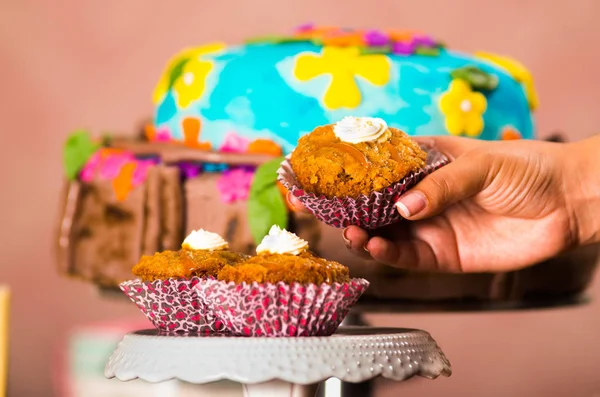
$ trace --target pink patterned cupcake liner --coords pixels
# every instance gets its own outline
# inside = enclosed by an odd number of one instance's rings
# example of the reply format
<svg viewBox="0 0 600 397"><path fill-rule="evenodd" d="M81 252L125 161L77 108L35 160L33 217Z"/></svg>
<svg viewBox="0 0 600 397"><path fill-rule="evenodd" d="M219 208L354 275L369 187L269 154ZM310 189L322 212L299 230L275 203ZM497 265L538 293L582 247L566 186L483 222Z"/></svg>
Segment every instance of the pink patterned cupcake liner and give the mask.
<svg viewBox="0 0 600 397"><path fill-rule="evenodd" d="M138 280L125 281L119 285L121 289L152 323L158 329L166 333L181 333L210 334L225 331L225 324L213 315L198 297L194 288L201 280L198 276L187 279L174 279L156 280L152 282L145 282Z"/></svg>
<svg viewBox="0 0 600 397"><path fill-rule="evenodd" d="M289 161L290 155L282 163L278 171L278 180L296 197L302 202L306 209L312 213L319 220L331 226L338 228L344 228L351 225L355 225L365 229L376 229L391 224L400 220L400 216L395 207L395 203L402 194L414 186L426 176L449 162L448 158L441 153L433 149L423 147L427 152L426 166L422 169L409 175L381 191L373 192L369 195L362 195L356 199L349 197L338 197L328 198L324 196L318 196L313 193L307 192L301 188Z"/></svg>
<svg viewBox="0 0 600 397"><path fill-rule="evenodd" d="M232 335L256 337L283 337L328 336L335 332L352 307L368 287L369 282L363 279L352 279L349 283L313 284L303 285L296 283L290 285L282 282L274 284L244 283L238 284L210 279L205 279L195 286L199 297L215 315L224 322Z"/></svg>

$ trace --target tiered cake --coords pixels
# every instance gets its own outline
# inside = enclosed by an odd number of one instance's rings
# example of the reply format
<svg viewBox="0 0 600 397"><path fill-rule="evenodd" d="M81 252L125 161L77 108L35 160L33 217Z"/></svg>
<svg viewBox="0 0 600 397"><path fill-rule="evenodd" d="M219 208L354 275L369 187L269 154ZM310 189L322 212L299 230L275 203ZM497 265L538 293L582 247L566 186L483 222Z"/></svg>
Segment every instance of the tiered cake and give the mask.
<svg viewBox="0 0 600 397"><path fill-rule="evenodd" d="M320 254L350 266L354 275L371 280L371 297L428 300L477 298L503 300L524 298L529 293L571 293L585 288L595 263L595 252L580 273L545 266L541 277L536 267L512 274L460 275L415 274L368 263L345 252L338 232L307 216L294 213L285 205L285 189L276 182L276 169L282 158L294 148L299 137L320 125L334 122L348 115L378 117L413 136L449 134L488 140L534 138L532 114L538 103L531 75L520 63L506 57L484 52L466 54L452 51L439 41L425 34L395 30L356 30L305 25L288 35L253 39L242 45L209 44L186 49L170 59L153 93L155 112L152 122L145 125L143 135L135 138L109 137L97 141L82 131L71 136L65 147L65 163L68 180L61 214L59 244L61 271L109 288L130 277L130 270L141 254L180 247L182 238L193 229L206 228L225 236L235 250L250 252L272 224L278 224L306 239Z"/></svg>

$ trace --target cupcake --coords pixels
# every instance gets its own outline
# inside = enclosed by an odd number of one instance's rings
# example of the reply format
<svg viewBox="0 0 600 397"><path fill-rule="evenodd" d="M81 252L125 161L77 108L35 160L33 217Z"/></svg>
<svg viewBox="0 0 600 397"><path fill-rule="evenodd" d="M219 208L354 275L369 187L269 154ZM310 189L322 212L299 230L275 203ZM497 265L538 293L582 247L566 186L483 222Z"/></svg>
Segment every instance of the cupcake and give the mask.
<svg viewBox="0 0 600 397"><path fill-rule="evenodd" d="M190 232L184 241L180 250L159 252L149 256L143 256L133 268L132 272L137 279L121 283L120 287L154 325L159 330L171 333L201 333L206 334L225 330L224 324L208 312L193 288L201 279L217 277L220 270L226 266L231 266L246 260L248 256L229 251L227 242L220 235L202 230Z"/></svg>
<svg viewBox="0 0 600 397"><path fill-rule="evenodd" d="M143 256L139 262L133 268L132 273L143 281L150 281L172 279L191 279L195 277L216 277L218 273L224 266L238 263L248 257L241 254L229 251L229 245L222 237L217 234L200 229L192 232L186 237L182 245L182 249L178 251L165 251L149 256Z"/></svg>
<svg viewBox="0 0 600 397"><path fill-rule="evenodd" d="M361 279L351 279L348 268L339 263L318 257L309 250L308 243L294 234L282 229L277 226L273 226L257 248L257 255L239 264L224 266L219 272L216 279L205 279L195 286L199 297L218 319L223 321L231 334L239 336L325 336L333 333L368 286L368 281Z"/></svg>
<svg viewBox="0 0 600 397"><path fill-rule="evenodd" d="M382 118L346 117L335 124L321 126L301 138L296 148L284 162L278 172L280 181L319 219L332 226L341 227L356 225L368 229L380 228L400 219L394 205L400 195L414 185L429 173L445 164L448 160L439 153L422 147L404 132L388 126Z"/></svg>

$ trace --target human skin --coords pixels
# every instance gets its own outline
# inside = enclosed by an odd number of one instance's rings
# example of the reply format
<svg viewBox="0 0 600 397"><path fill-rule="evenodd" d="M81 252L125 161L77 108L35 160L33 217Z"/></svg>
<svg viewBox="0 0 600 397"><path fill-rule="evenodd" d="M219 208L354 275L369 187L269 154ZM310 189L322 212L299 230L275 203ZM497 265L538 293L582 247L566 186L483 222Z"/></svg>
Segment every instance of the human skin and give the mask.
<svg viewBox="0 0 600 397"><path fill-rule="evenodd" d="M494 272L515 270L535 264L575 247L600 242L600 135L579 142L567 143L517 140L513 141L489 142L457 137L440 137L418 138L420 142L435 147L451 159L451 163L432 173L399 199L397 207L404 220L384 228L369 232L355 226L347 227L342 234L346 246L356 255L392 266L429 271L464 272ZM288 194L288 201L296 210L306 211L297 199Z"/></svg>

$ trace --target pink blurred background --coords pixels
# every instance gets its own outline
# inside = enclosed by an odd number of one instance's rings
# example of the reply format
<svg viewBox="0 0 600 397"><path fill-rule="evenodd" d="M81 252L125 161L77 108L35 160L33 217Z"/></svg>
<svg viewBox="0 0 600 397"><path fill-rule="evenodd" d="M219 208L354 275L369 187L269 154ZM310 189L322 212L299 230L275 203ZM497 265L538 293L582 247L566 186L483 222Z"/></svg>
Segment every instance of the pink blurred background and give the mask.
<svg viewBox="0 0 600 397"><path fill-rule="evenodd" d="M351 26L419 29L443 39L453 48L471 51L482 49L513 56L529 67L535 76L541 103L537 116L539 135L544 136L561 129L573 140L598 132L600 125L599 96L600 44L599 0L499 0L341 1L311 0L241 0L154 2L131 0L122 2L5 0L0 2L0 97L1 143L5 151L0 158L2 189L0 212L2 245L0 280L13 288L13 305L9 396L54 396L52 381L53 356L73 326L117 318L141 319L141 314L129 302L101 298L91 286L57 276L53 248L59 196L62 181L61 146L69 131L82 127L97 133L105 131L135 131L143 117L151 115L150 93L167 59L182 47L214 40L237 42L248 36L289 31L293 27L306 21ZM376 396L414 395L429 396L600 396L600 293L600 285L596 281L591 291L595 302L585 307L515 313L371 315L372 324L424 328L434 335L453 363L454 376L436 381L418 380L400 384L385 382L378 385Z"/></svg>

